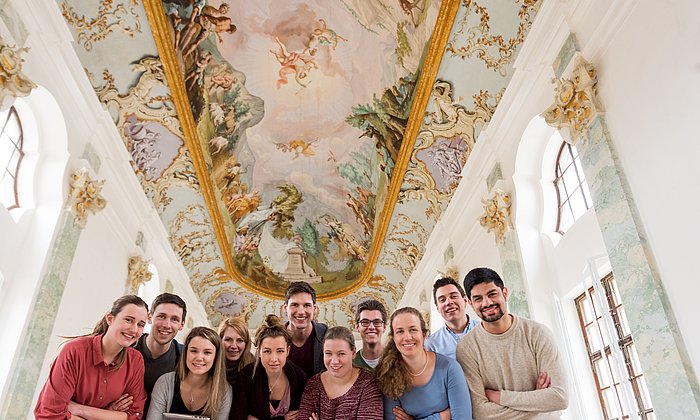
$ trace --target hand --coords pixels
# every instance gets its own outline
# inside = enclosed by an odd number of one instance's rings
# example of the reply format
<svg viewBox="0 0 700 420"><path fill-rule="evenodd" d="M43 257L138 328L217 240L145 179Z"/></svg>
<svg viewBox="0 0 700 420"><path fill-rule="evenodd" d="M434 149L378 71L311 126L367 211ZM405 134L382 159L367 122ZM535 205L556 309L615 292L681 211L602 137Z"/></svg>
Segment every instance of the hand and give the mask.
<svg viewBox="0 0 700 420"><path fill-rule="evenodd" d="M500 404L500 391L493 390L489 389L485 389L486 396L489 401L493 403L501 405Z"/></svg>
<svg viewBox="0 0 700 420"><path fill-rule="evenodd" d="M404 411L402 407L397 406L392 409L394 416L395 414L396 420L413 420L413 417L409 415Z"/></svg>
<svg viewBox="0 0 700 420"><path fill-rule="evenodd" d="M450 409L449 407L439 413L440 415L440 419L443 420L451 420L452 418Z"/></svg>
<svg viewBox="0 0 700 420"><path fill-rule="evenodd" d="M115 401L113 402L105 409L109 410L114 411L126 412L130 407L133 403L133 397L128 394L124 394Z"/></svg>
<svg viewBox="0 0 700 420"><path fill-rule="evenodd" d="M81 411L83 406L71 400L68 404L66 410L71 413L71 418L79 417L83 414Z"/></svg>
<svg viewBox="0 0 700 420"><path fill-rule="evenodd" d="M319 414L318 416L316 413L312 413L310 417L309 416L309 420L320 420Z"/></svg>
<svg viewBox="0 0 700 420"><path fill-rule="evenodd" d="M248 415L247 420L258 420L257 417L250 415Z"/></svg>
<svg viewBox="0 0 700 420"><path fill-rule="evenodd" d="M294 411L290 411L284 416L285 420L296 420L297 418L298 410L292 410Z"/></svg>
<svg viewBox="0 0 700 420"><path fill-rule="evenodd" d="M549 388L551 384L551 379L547 373L545 372L540 372L538 376L536 384L536 388L537 390Z"/></svg>

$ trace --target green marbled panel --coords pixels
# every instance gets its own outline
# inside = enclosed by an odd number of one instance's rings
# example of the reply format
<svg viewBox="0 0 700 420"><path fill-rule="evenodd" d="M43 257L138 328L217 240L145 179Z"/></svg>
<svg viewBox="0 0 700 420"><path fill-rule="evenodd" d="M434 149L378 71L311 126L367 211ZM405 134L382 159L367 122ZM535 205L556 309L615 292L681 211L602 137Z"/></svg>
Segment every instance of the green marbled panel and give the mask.
<svg viewBox="0 0 700 420"><path fill-rule="evenodd" d="M700 404L698 400L697 382L676 324L660 280L652 268L645 244L641 235L641 223L635 215L633 201L610 146L611 142L603 118L598 116L589 128L587 141L577 144L583 168L590 187L596 213L613 270L617 282L656 414L658 419L700 419Z"/></svg>
<svg viewBox="0 0 700 420"><path fill-rule="evenodd" d="M58 310L80 236L81 230L73 221L73 214L68 210L63 210L57 223L59 227L53 246L50 250L45 271L34 303L29 316L26 329L21 339L8 379L9 385L4 399L0 405L0 419L25 419L33 409L31 404L39 378Z"/></svg>
<svg viewBox="0 0 700 420"><path fill-rule="evenodd" d="M509 311L517 315L530 318L529 308L525 288L524 270L523 269L519 250L517 245L515 232L511 230L505 234L505 240L503 244L499 244L498 248L502 264L502 272L504 282L509 291Z"/></svg>

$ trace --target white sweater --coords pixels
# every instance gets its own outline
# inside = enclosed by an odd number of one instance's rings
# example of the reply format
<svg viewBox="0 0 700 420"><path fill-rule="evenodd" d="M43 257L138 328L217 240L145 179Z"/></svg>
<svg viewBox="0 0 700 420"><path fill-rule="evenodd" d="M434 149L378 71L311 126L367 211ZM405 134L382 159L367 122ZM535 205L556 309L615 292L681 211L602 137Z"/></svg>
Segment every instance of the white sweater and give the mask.
<svg viewBox="0 0 700 420"><path fill-rule="evenodd" d="M502 334L497 335L486 332L482 323L460 341L457 347L456 356L465 374L471 394L473 414L473 419L560 419L560 410L566 409L568 402L566 387L566 377L552 333L543 325L531 320L513 315L513 323L509 330ZM551 377L551 387L539 390L535 389L537 379L539 372L545 372ZM485 389L500 390L500 405L488 401L485 395Z"/></svg>

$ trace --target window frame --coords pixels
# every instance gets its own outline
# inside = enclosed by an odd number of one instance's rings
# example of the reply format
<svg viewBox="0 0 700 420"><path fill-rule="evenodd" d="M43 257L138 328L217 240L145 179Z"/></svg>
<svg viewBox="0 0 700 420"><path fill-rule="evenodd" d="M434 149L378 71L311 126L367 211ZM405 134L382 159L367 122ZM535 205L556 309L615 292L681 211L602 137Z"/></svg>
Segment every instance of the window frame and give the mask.
<svg viewBox="0 0 700 420"><path fill-rule="evenodd" d="M14 172L9 169L9 161L2 164L6 165L3 169L0 179L1 181L5 176L9 176L13 178L14 203L9 206L5 206L5 202L1 204L9 211L20 207L18 180L23 158L25 157L24 144L24 131L21 120L15 106L11 106L8 111L6 120L5 120L0 128L0 135L5 134L5 130L12 117L16 120L19 130L19 134L17 140L6 135L14 147L19 156L17 162Z"/></svg>
<svg viewBox="0 0 700 420"><path fill-rule="evenodd" d="M571 198L580 193L587 212L592 206L592 202L589 203L590 193L583 169L579 165L579 159L578 150L573 146L565 141L562 141L555 162L555 171L553 183L556 192L557 200L557 219L555 229L556 232L562 235L567 231L584 212L577 215L571 206ZM570 213L572 220L571 224L566 229L562 229L562 211L567 211ZM568 170L573 170L577 183L574 185L567 185L564 177ZM563 169L561 163L562 156L565 150L566 150L571 161ZM564 189L565 198L562 201L562 192L560 188L560 182ZM584 192L585 188L588 193Z"/></svg>
<svg viewBox="0 0 700 420"><path fill-rule="evenodd" d="M606 339L601 332L601 325L604 311L609 312L613 321L616 343L623 355L625 366L626 378L631 384L637 414L644 420L656 420L656 415L650 400L648 408L645 404L644 391L640 386L647 387L641 367L636 372L634 360L638 360L634 346L634 341L628 324L613 274L609 273L599 281L605 293L605 300L606 308L599 308L594 298L595 290L593 285L574 299L577 314L598 396L604 419L630 419L629 413L625 413L619 391L622 384L612 366L612 354L610 343L606 343ZM614 395L617 409L621 413L621 417L613 417L609 414L604 393L611 389ZM608 376L612 381L606 385L601 384L601 378L597 371L596 364L602 360L607 360ZM600 349L592 351L592 339L587 331L593 324L599 336ZM590 322L586 322L583 308L585 300L589 300L593 318Z"/></svg>

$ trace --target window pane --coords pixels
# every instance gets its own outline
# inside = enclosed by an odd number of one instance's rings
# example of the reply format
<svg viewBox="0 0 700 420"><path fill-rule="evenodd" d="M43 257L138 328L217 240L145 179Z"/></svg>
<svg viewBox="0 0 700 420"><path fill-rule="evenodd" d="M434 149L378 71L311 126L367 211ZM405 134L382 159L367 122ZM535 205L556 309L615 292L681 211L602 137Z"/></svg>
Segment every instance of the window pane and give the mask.
<svg viewBox="0 0 700 420"><path fill-rule="evenodd" d="M625 311L623 307L621 307L617 309L617 310L619 322L623 332L623 336L627 336L631 334L631 331L627 320Z"/></svg>
<svg viewBox="0 0 700 420"><path fill-rule="evenodd" d="M562 144L563 148L561 150L559 161L559 165L562 170L566 169L572 161L571 154L569 150L570 146L565 143Z"/></svg>
<svg viewBox="0 0 700 420"><path fill-rule="evenodd" d="M13 139L16 144L19 138L21 133L19 125L14 113L10 118L10 119L5 127L4 131L9 137Z"/></svg>
<svg viewBox="0 0 700 420"><path fill-rule="evenodd" d="M604 388L612 386L612 378L610 374L610 370L608 366L606 358L602 358L594 362L595 372L599 380L600 387Z"/></svg>
<svg viewBox="0 0 700 420"><path fill-rule="evenodd" d="M647 409L652 407L652 403L648 388L645 381L643 377L641 377L634 380L640 392L644 406L641 408Z"/></svg>
<svg viewBox="0 0 700 420"><path fill-rule="evenodd" d="M15 147L8 137L3 133L0 137L0 165L6 166L6 165L9 160L10 156L16 149Z"/></svg>
<svg viewBox="0 0 700 420"><path fill-rule="evenodd" d="M635 344L631 344L627 346L627 347L630 357L633 371L635 375L640 375L642 374L642 370L636 349Z"/></svg>
<svg viewBox="0 0 700 420"><path fill-rule="evenodd" d="M562 207L560 211L560 219L559 230L562 232L566 232L573 223L574 219L567 201Z"/></svg>
<svg viewBox="0 0 700 420"><path fill-rule="evenodd" d="M590 324L586 329L586 334L588 337L591 354L592 353L602 350L602 344L597 324Z"/></svg>
<svg viewBox="0 0 700 420"><path fill-rule="evenodd" d="M589 324L595 320L593 310L591 306L590 300L588 297L584 297L579 303L580 310L582 315L584 324Z"/></svg>
<svg viewBox="0 0 700 420"><path fill-rule="evenodd" d="M575 218L577 219L587 211L587 209L581 189L579 186L573 193L569 200L571 205L572 210Z"/></svg>
<svg viewBox="0 0 700 420"><path fill-rule="evenodd" d="M593 206L593 201L591 197L590 190L587 181L583 180L582 185L582 190L583 190L588 208L594 207Z"/></svg>
<svg viewBox="0 0 700 420"><path fill-rule="evenodd" d="M564 173L562 178L567 187L568 194L572 194L577 187L580 183L576 172L572 166Z"/></svg>
<svg viewBox="0 0 700 420"><path fill-rule="evenodd" d="M615 361L612 356L613 355L607 355L607 357L608 363L611 368L611 372L612 372L614 384L619 384L620 382L620 378L618 370L618 368L615 363Z"/></svg>
<svg viewBox="0 0 700 420"><path fill-rule="evenodd" d="M620 418L621 414L619 403L617 399L617 396L613 388L603 391L603 396L609 419L610 418Z"/></svg>
<svg viewBox="0 0 700 420"><path fill-rule="evenodd" d="M4 178L3 183L0 183L0 203L8 207L9 207L15 204L14 187L14 181L11 176L7 175L3 172Z"/></svg>

